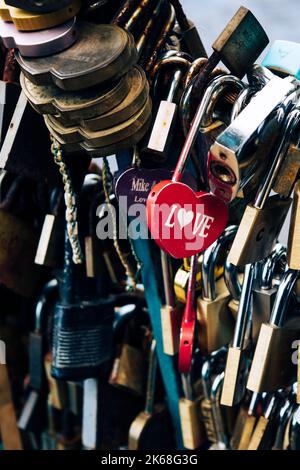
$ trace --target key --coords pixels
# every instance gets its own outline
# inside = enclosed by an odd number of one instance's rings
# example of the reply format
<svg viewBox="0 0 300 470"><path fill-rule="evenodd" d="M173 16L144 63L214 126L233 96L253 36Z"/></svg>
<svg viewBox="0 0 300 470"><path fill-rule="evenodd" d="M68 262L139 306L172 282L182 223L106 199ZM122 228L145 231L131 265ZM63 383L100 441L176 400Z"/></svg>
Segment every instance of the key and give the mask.
<svg viewBox="0 0 300 470"><path fill-rule="evenodd" d="M242 265L263 259L269 255L273 247L276 242L290 206L291 202L291 198L282 198L278 195L269 197L270 192L277 174L285 155L285 148L288 144L284 137L288 135L293 125L293 119L286 118L288 123L284 128L283 134L281 135L279 145L276 150L274 158L271 162L271 165L263 179L257 192L254 203L247 206L242 218L240 226L228 256L228 261L236 265ZM275 222L273 214L276 210L277 217Z"/></svg>
<svg viewBox="0 0 300 470"><path fill-rule="evenodd" d="M5 1L1 0L0 5L0 18L4 21L13 23L17 30L24 31L31 31L48 29L64 23L73 18L79 12L81 5L81 0L74 0L68 5L53 12L41 14L33 14L25 10L13 8L7 5Z"/></svg>
<svg viewBox="0 0 300 470"><path fill-rule="evenodd" d="M298 278L298 271L288 270L284 275L279 286L269 322L262 324L259 335L249 375L247 386L248 389L256 392L271 392L285 387L289 385L293 374L294 366L291 359L291 353L293 341L299 339L299 325L298 318L291 318L287 320L289 302L294 287Z"/></svg>
<svg viewBox="0 0 300 470"><path fill-rule="evenodd" d="M5 0L5 3L14 7L23 9L31 12L44 13L55 11L63 7L70 5L73 0L42 0L44 1L36 0Z"/></svg>
<svg viewBox="0 0 300 470"><path fill-rule="evenodd" d="M255 265L247 265L245 271L235 328L232 344L229 346L226 364L224 381L221 399L221 405L232 406L240 402L244 396L245 388L245 377L247 369L247 363L245 339L247 329L252 312L252 287L255 274Z"/></svg>
<svg viewBox="0 0 300 470"><path fill-rule="evenodd" d="M297 43L289 41L275 40L262 63L263 66L268 68L273 72L281 76L291 75L298 79L300 78L300 72L299 51L300 45Z"/></svg>
<svg viewBox="0 0 300 470"><path fill-rule="evenodd" d="M197 313L199 324L199 328L200 350L209 354L214 351L229 343L232 338L234 329L234 322L227 308L229 295L222 277L216 285L214 275L217 261L221 253L221 249L226 249L226 245L228 245L236 233L237 227L232 226L225 229L224 234L209 248L204 252L202 267L202 291L201 296L197 301L198 308Z"/></svg>
<svg viewBox="0 0 300 470"><path fill-rule="evenodd" d="M281 102L287 98L289 94L293 92L294 88L290 78L284 80L274 76L265 86L251 101L218 138L211 148L208 161L209 169L209 184L212 192L230 201L235 197L240 186L240 180L239 165L243 160L243 149L261 125Z"/></svg>
<svg viewBox="0 0 300 470"><path fill-rule="evenodd" d="M288 245L287 258L289 267L296 270L300 269L299 246L299 238L298 233L300 208L299 205L300 181L298 180L295 185L293 198L292 211L289 230Z"/></svg>
<svg viewBox="0 0 300 470"><path fill-rule="evenodd" d="M109 81L113 78L116 79L125 74L137 62L137 52L131 35L117 26L107 25L98 25L81 22L78 32L78 39L73 46L59 53L47 57L27 58L20 54L16 53L17 60L24 74L29 80L38 85L56 84L60 88L67 91L75 91L80 90ZM79 56L86 59L77 62L74 58ZM86 68L86 60L90 66Z"/></svg>
<svg viewBox="0 0 300 470"><path fill-rule="evenodd" d="M183 42L183 46L191 56L195 59L199 57L207 57L207 55L198 31L194 24L188 20L185 14L181 4L179 0L170 0L175 10L176 16L180 29L182 36L181 41Z"/></svg>

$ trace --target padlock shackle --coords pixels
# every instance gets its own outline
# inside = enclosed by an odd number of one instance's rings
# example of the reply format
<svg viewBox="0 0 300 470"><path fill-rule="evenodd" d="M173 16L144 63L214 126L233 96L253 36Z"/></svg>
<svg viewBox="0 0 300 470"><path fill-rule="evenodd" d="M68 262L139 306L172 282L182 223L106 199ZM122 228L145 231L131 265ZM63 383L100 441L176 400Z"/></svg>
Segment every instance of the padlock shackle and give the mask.
<svg viewBox="0 0 300 470"><path fill-rule="evenodd" d="M181 376L182 387L183 391L184 397L185 398L192 401L194 397L193 389L191 381L191 374L189 373L182 373Z"/></svg>
<svg viewBox="0 0 300 470"><path fill-rule="evenodd" d="M242 286L239 280L237 266L233 265L233 264L228 262L226 258L226 261L224 267L224 278L226 286L231 296L234 300L239 301L241 295L242 287Z"/></svg>
<svg viewBox="0 0 300 470"><path fill-rule="evenodd" d="M205 396L206 399L210 400L211 388L211 378L214 368L214 367L217 363L218 360L227 353L227 347L223 347L218 350L211 353L209 357L204 363L201 369L201 378L204 392Z"/></svg>
<svg viewBox="0 0 300 470"><path fill-rule="evenodd" d="M47 309L49 302L54 294L58 293L58 284L56 279L52 279L43 287L42 292L37 302L35 312L35 333L42 333L43 325L44 321L44 317L47 313Z"/></svg>
<svg viewBox="0 0 300 470"><path fill-rule="evenodd" d="M211 404L212 416L216 434L218 441L224 444L227 449L229 441L224 428L224 421L221 410L220 405L219 396L222 391L224 381L225 371L217 375L213 382L211 390L211 401L210 399Z"/></svg>
<svg viewBox="0 0 300 470"><path fill-rule="evenodd" d="M299 271L289 269L283 276L278 289L276 297L274 303L269 323L274 326L281 327L283 326L286 314L287 314L289 303L294 287L299 277Z"/></svg>
<svg viewBox="0 0 300 470"><path fill-rule="evenodd" d="M282 260L286 262L286 257L287 251L285 247L279 243L278 243L271 254L266 260L263 264L262 268L261 279L261 289L268 290L272 288L272 282L274 275L274 273L277 263Z"/></svg>
<svg viewBox="0 0 300 470"><path fill-rule="evenodd" d="M149 356L149 362L147 380L146 394L145 413L149 414L153 414L154 406L155 391L155 387L157 376L157 368L158 364L156 348L156 340L152 340Z"/></svg>
<svg viewBox="0 0 300 470"><path fill-rule="evenodd" d="M171 307L175 307L176 303L174 290L172 281L171 280L171 272L170 261L168 256L162 249L161 252L161 258L162 272L163 278L164 292L166 304L167 305Z"/></svg>
<svg viewBox="0 0 300 470"><path fill-rule="evenodd" d="M228 226L222 235L204 252L202 266L202 295L203 299L211 300L215 300L217 295L216 291L215 278L215 270L217 262L221 249L233 240L238 228L237 226Z"/></svg>
<svg viewBox="0 0 300 470"><path fill-rule="evenodd" d="M254 64L252 68L247 74L247 78L250 86L256 88L261 88L265 86L274 76L274 74L267 68L263 66L258 64Z"/></svg>
<svg viewBox="0 0 300 470"><path fill-rule="evenodd" d="M262 209L272 189L273 185L276 180L278 173L287 153L293 134L300 121L300 111L297 107L290 111L290 108L296 96L295 92L289 95L279 107L282 108L284 117L283 130L279 138L279 142L276 146L276 151L270 167L257 192L254 203L254 208Z"/></svg>
<svg viewBox="0 0 300 470"><path fill-rule="evenodd" d="M176 166L172 179L173 182L180 182L186 164L192 148L194 144L200 128L203 118L208 107L212 99L214 100L216 95L219 96L219 94L223 92L229 84L236 83L237 78L229 74L224 76L218 77L211 82L206 89L202 99L198 107L189 131L187 136Z"/></svg>
<svg viewBox="0 0 300 470"><path fill-rule="evenodd" d="M232 345L233 348L243 348L244 339L249 319L251 315L251 309L252 289L256 268L256 264L249 264L245 266L245 271L241 294L236 322Z"/></svg>

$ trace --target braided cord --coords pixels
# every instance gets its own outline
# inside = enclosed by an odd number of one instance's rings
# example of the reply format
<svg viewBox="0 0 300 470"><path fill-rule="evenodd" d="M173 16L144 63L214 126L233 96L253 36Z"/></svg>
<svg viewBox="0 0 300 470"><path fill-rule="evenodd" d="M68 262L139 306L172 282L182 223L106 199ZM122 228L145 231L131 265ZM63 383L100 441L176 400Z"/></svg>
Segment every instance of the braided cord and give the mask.
<svg viewBox="0 0 300 470"><path fill-rule="evenodd" d="M62 150L60 144L51 136L52 145L51 146L51 151L54 157L54 161L59 168L59 171L62 176L63 183L64 187L64 195L66 207L66 214L67 230L70 243L72 250L73 256L73 260L74 264L82 264L84 259L79 240L78 233L78 225L77 216L76 197L73 188L72 182L69 171L64 160Z"/></svg>

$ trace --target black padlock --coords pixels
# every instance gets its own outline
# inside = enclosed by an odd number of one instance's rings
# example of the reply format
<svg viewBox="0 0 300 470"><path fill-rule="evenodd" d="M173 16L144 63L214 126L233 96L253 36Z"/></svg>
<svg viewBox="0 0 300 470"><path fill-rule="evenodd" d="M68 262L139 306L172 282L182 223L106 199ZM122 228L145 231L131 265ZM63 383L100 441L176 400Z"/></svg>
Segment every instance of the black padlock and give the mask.
<svg viewBox="0 0 300 470"><path fill-rule="evenodd" d="M58 274L58 280L60 295L60 301L55 305L53 323L52 353L53 357L52 368L52 376L57 379L70 380L83 380L97 376L103 364L111 358L112 352L114 309L114 299L103 298L103 292L97 288L97 284L106 285L100 277L96 280L86 278L83 265L75 265L72 260L72 252L69 242L67 232L66 234L64 265L64 270Z"/></svg>
<svg viewBox="0 0 300 470"><path fill-rule="evenodd" d="M43 290L41 295L36 305L35 316L35 331L30 333L29 344L29 368L30 384L31 388L37 391L41 391L43 389L46 382L46 377L44 367L44 357L47 347L47 337L46 332L48 315L48 308L50 303L54 301L54 296L57 295L57 281L54 279L47 283Z"/></svg>

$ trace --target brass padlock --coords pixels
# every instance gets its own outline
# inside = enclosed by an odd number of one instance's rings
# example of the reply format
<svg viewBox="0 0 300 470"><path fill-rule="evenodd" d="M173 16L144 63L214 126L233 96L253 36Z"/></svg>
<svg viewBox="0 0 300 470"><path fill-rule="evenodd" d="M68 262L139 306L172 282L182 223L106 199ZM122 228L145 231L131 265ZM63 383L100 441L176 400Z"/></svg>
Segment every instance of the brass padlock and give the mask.
<svg viewBox="0 0 300 470"><path fill-rule="evenodd" d="M249 319L251 318L252 308L252 289L256 266L254 265L247 265L245 269L245 273L239 305L234 335L231 345L229 346L226 364L224 382L221 399L221 404L230 407L240 402L244 396L245 390L245 379L247 368L247 358L245 341L247 329L249 326Z"/></svg>
<svg viewBox="0 0 300 470"><path fill-rule="evenodd" d="M259 418L256 425L251 437L247 450L265 450L269 448L275 434L274 421L274 416L277 411L279 403L279 398L276 394L272 394L268 402L265 406L264 412Z"/></svg>
<svg viewBox="0 0 300 470"><path fill-rule="evenodd" d="M247 450L256 424L258 415L257 412L258 407L261 406L262 397L261 394L253 393L250 402L246 406L242 403L236 423L233 435L230 442L231 448L234 450Z"/></svg>
<svg viewBox="0 0 300 470"><path fill-rule="evenodd" d="M226 229L223 235L209 248L205 252L203 256L202 269L202 294L197 300L198 309L197 310L197 315L199 323L199 336L200 350L204 353L210 353L219 349L231 341L233 335L234 325L233 319L227 307L230 294L227 289L223 279L221 279L215 285L215 267L221 251L231 242L237 230L237 226L231 226Z"/></svg>
<svg viewBox="0 0 300 470"><path fill-rule="evenodd" d="M181 322L183 312L179 305L176 305L175 297L171 277L170 261L166 253L161 250L161 259L164 290L165 304L161 308L161 314L162 336L164 353L170 355L174 355L178 352L179 346Z"/></svg>
<svg viewBox="0 0 300 470"><path fill-rule="evenodd" d="M262 324L249 375L247 386L248 389L256 392L261 392L265 391L270 392L288 386L292 380L295 367L292 361L292 346L294 341L300 339L300 319L296 317L287 319L289 302L294 287L298 278L299 272L290 270L284 274L277 293L269 323Z"/></svg>
<svg viewBox="0 0 300 470"><path fill-rule="evenodd" d="M300 249L299 251L300 241L299 229L300 223L300 180L298 180L295 185L294 190L293 200L292 211L289 230L288 245L288 250L287 254L288 260L288 264L291 269L300 269Z"/></svg>
<svg viewBox="0 0 300 470"><path fill-rule="evenodd" d="M258 285L253 288L253 304L252 327L252 339L255 345L256 344L262 323L269 321L275 299L277 292L277 288L273 281L276 267L279 262L286 262L286 249L279 243L278 243L271 254L262 264L260 268L261 274L257 280Z"/></svg>
<svg viewBox="0 0 300 470"><path fill-rule="evenodd" d="M205 442L205 432L201 418L201 401L204 397L200 394L196 399L194 396L193 386L191 383L191 378L190 374L183 374L181 375L184 394L184 397L179 399L179 407L181 426L181 431L183 439L183 444L186 449L194 450L200 447Z"/></svg>

